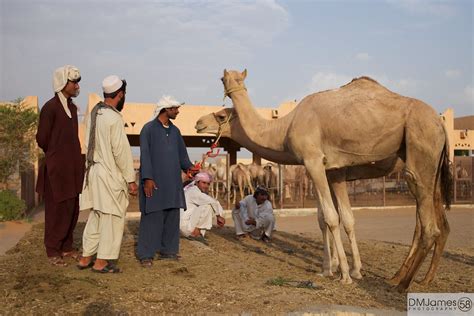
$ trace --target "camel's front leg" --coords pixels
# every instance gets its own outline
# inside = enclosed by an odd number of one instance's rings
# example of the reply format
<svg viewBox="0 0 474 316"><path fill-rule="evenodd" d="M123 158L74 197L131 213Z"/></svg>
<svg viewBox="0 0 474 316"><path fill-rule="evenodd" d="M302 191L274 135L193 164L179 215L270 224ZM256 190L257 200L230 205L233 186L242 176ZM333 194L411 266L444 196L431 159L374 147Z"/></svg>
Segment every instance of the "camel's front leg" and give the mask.
<svg viewBox="0 0 474 316"><path fill-rule="evenodd" d="M341 282L345 284L351 284L352 280L349 274L349 269L341 238L338 214L333 203L322 158L305 161L305 165L311 176L315 185L317 197L324 217L324 221L328 227L332 234L336 245L336 250L339 258L341 274Z"/></svg>

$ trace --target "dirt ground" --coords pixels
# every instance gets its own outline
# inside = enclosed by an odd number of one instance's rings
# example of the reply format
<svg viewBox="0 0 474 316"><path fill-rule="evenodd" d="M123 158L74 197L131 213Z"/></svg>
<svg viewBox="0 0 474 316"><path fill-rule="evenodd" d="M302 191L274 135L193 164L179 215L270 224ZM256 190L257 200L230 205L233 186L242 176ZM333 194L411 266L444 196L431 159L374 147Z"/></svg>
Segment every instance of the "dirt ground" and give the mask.
<svg viewBox="0 0 474 316"><path fill-rule="evenodd" d="M406 306L406 294L397 293L385 280L395 273L406 255L413 231L415 211L408 209L397 213L388 211L356 211L356 221L364 278L349 285L341 285L338 280L320 276L323 252L321 236L314 216L277 219L277 228L272 243L268 244L250 239L236 241L231 225L208 233L209 248L195 241L181 239L180 261L155 261L151 269L142 268L134 256L138 224L137 220L128 220L119 262L123 274L103 275L76 269L73 263L67 268L54 268L47 263L43 247L43 224L35 225L16 246L0 258L0 315L33 314L136 315L162 313L189 314L276 314L314 310L315 306L349 305L355 310L363 308L377 309L382 315L390 311L404 311ZM424 287L414 283L409 291L416 292L474 292L474 252L472 240L473 210L454 208L449 215L452 232L436 278L431 285ZM75 238L79 243L85 223L79 223L75 232ZM430 262L426 260L416 279L421 279ZM346 243L346 254L350 249Z"/></svg>

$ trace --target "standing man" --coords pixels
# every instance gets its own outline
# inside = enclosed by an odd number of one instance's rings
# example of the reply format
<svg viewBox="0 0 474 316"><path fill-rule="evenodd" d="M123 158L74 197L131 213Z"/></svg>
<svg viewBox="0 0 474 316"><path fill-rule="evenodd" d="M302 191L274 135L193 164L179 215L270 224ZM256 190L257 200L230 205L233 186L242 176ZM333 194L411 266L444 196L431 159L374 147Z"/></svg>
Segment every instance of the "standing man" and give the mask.
<svg viewBox="0 0 474 316"><path fill-rule="evenodd" d="M184 141L179 130L171 121L175 119L179 112L179 107L184 103L179 103L171 97L165 96L159 102L156 109L156 118L144 125L140 135L140 204L141 218L138 238L137 255L143 267L150 267L156 253L160 252L160 259L168 259L177 260L179 248L179 236L180 208L186 209L185 199L182 186L181 171L186 171L192 167L186 149Z"/></svg>
<svg viewBox="0 0 474 316"><path fill-rule="evenodd" d="M271 202L268 199L269 195L267 189L259 186L253 195L249 195L236 204L235 208L232 212L236 233L238 238L244 237L250 232L253 239L254 237L257 232L257 238L267 243L271 241L271 235L275 225L275 219Z"/></svg>
<svg viewBox="0 0 474 316"><path fill-rule="evenodd" d="M81 76L78 68L70 65L66 65L55 70L53 77L53 88L56 95L41 108L39 123L36 138L38 145L45 153L44 163L40 166L37 184L36 192L44 197L45 205L45 229L44 242L49 262L55 266L68 266L63 257L78 258L78 254L73 248L73 232L77 222L79 211L78 197L81 191L84 174L84 161L81 154L81 149L78 134L78 108L72 101L72 97L78 97L80 89L79 84Z"/></svg>
<svg viewBox="0 0 474 316"><path fill-rule="evenodd" d="M129 202L129 194L136 195L138 190L135 180L135 174L131 149L124 128L124 123L120 112L124 106L126 90L126 81L121 79L116 75L105 77L102 83L104 102L99 102L93 109L88 118L86 129L87 163L83 192L80 198L80 210L91 210L83 235L83 255L78 265L78 269L84 269L93 265L92 270L96 272L107 273L115 273L121 271L110 260L118 259L122 240L125 222L125 215ZM93 264L92 257L96 253L97 258Z"/></svg>
<svg viewBox="0 0 474 316"><path fill-rule="evenodd" d="M194 177L194 181L184 188L187 210L181 209L180 214L180 230L182 235L189 239L199 241L205 244L208 244L204 237L206 230L210 230L212 227L213 216L215 215L217 224L221 227L225 225L225 220L223 217L223 209L220 203L212 197L208 195L210 185L212 181L212 177L206 172L200 172Z"/></svg>

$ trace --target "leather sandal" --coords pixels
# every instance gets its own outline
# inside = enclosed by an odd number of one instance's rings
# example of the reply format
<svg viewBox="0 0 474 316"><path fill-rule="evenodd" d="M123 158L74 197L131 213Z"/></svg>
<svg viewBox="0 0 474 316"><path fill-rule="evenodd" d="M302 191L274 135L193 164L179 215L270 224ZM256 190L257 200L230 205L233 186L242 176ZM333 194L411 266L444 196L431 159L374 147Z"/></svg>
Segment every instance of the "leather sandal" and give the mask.
<svg viewBox="0 0 474 316"><path fill-rule="evenodd" d="M153 260L151 259L143 259L139 261L141 262L140 263L142 267L147 268L151 268L153 264Z"/></svg>
<svg viewBox="0 0 474 316"><path fill-rule="evenodd" d="M72 251L64 252L62 253L62 257L65 258L67 258L68 257L73 259L77 261L79 260L81 256L80 255L77 251L73 250Z"/></svg>
<svg viewBox="0 0 474 316"><path fill-rule="evenodd" d="M99 270L97 269L92 268L91 270L94 272L99 273L117 273L121 272L120 268L119 268L112 264L108 263L105 267Z"/></svg>
<svg viewBox="0 0 474 316"><path fill-rule="evenodd" d="M68 264L64 261L62 257L58 256L54 256L56 257L49 257L48 260L51 265L61 267L66 267Z"/></svg>

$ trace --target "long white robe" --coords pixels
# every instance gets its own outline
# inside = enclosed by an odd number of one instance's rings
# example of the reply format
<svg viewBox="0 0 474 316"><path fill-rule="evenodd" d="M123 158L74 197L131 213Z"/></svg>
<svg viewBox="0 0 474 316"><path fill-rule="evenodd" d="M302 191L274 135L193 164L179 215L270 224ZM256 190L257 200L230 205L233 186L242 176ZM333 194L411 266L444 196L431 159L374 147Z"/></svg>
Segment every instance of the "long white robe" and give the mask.
<svg viewBox="0 0 474 316"><path fill-rule="evenodd" d="M121 115L118 111L108 108L103 108L98 111L96 126L94 163L90 168L88 186L85 179L82 193L80 197L80 210L91 210L83 235L84 256L89 256L97 253L97 257L103 259L118 259L125 221L125 214L129 203L128 188L128 183L135 181L135 172L133 168L133 160L130 146L124 128L124 123ZM90 114L86 123L86 134L85 145L89 144L90 124Z"/></svg>
<svg viewBox="0 0 474 316"><path fill-rule="evenodd" d="M180 211L180 230L182 235L187 237L193 232L196 227L200 230L204 237L206 230L211 230L213 217L218 215L223 216L223 209L219 202L210 196L200 191L198 187L194 185L185 190L186 210L182 209Z"/></svg>
<svg viewBox="0 0 474 316"><path fill-rule="evenodd" d="M258 205L253 195L248 195L239 202L240 206L240 209L233 209L232 213L236 234L239 235L257 230L263 230L263 231L267 237L271 237L272 232L275 226L275 219L271 202L267 200L263 204ZM256 225L248 225L244 222L251 217L256 220Z"/></svg>

